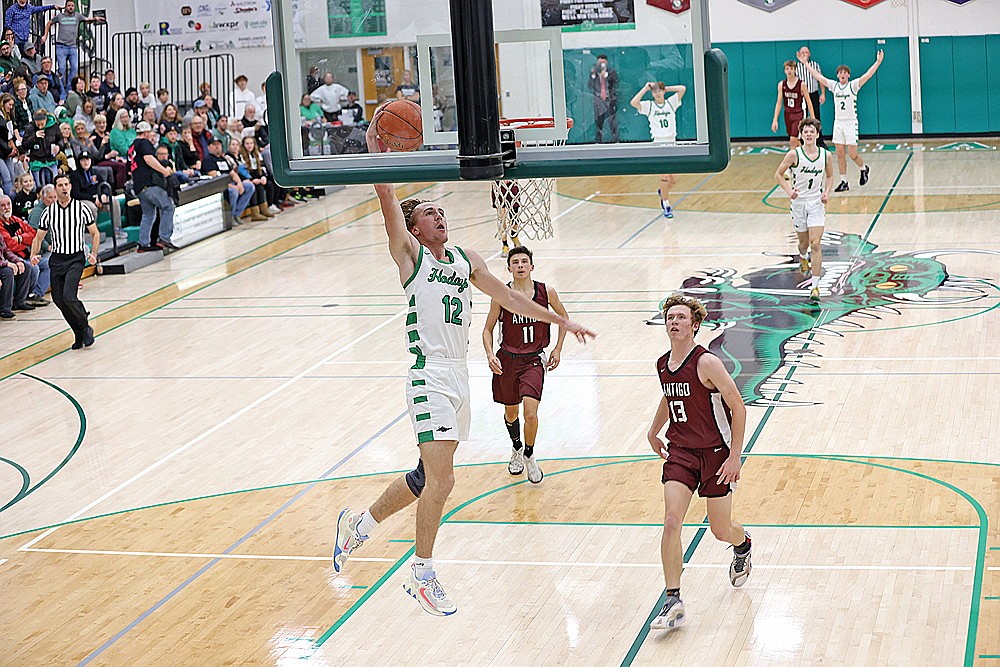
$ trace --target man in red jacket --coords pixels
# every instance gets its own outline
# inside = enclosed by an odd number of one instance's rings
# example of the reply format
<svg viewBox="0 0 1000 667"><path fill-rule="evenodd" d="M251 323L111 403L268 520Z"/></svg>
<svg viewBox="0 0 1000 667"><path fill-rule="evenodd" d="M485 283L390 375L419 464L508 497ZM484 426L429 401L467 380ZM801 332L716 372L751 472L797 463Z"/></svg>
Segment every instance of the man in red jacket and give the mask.
<svg viewBox="0 0 1000 667"><path fill-rule="evenodd" d="M31 264L29 260L31 244L36 234L36 230L23 220L12 214L12 203L9 197L2 195L0 199L0 241L5 249L3 260L9 264L18 262L23 266L11 267L11 271L18 271L12 277L10 298L12 302L0 297L0 310L30 310L37 306L46 306L49 302L34 290L41 270L47 271L47 261L44 266ZM0 292L7 293L6 286L0 286ZM8 253L14 257L13 261Z"/></svg>

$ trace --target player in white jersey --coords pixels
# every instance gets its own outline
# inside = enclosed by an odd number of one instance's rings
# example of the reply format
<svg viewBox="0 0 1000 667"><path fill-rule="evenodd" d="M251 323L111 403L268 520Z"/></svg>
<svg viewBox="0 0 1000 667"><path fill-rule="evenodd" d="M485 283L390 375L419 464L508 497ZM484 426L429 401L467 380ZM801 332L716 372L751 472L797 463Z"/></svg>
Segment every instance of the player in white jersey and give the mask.
<svg viewBox="0 0 1000 667"><path fill-rule="evenodd" d="M470 418L467 354L471 313L470 282L510 311L559 325L583 342L594 333L536 303L523 294L509 288L490 272L480 254L448 245L448 227L444 209L433 201L408 199L400 203L391 184L375 184L383 216L390 254L397 266L409 307L406 323L407 346L416 359L408 373L406 389L407 403L420 454L417 468L394 481L369 508L358 515L345 507L338 518L333 568L339 573L354 549L360 547L379 523L417 500L415 559L403 588L431 615L450 615L457 609L438 581L433 567L432 552L444 505L454 485L454 455L459 441L468 438ZM379 109L366 134L369 152L380 152L376 129Z"/></svg>
<svg viewBox="0 0 1000 667"><path fill-rule="evenodd" d="M791 218L797 235L800 264L803 273L811 271L810 288L810 300L819 301L819 281L822 274L822 256L821 243L825 222L825 207L833 180L832 158L827 150L816 145L821 128L818 120L808 118L801 121L799 129L803 145L788 152L775 172L775 179L788 195L791 203ZM785 180L784 175L786 170L791 172L791 181ZM807 259L807 253L811 253L811 257Z"/></svg>
<svg viewBox="0 0 1000 667"><path fill-rule="evenodd" d="M662 82L648 82L633 96L630 103L639 113L647 118L649 124L651 138L654 143L672 144L676 142L677 132L676 113L686 92L686 86L680 84L668 86ZM673 218L673 211L669 200L670 188L676 181L676 174L662 174L660 178L660 187L658 191L664 218ZM653 100L642 99L647 91L652 91ZM669 98L665 97L667 93L673 93Z"/></svg>
<svg viewBox="0 0 1000 667"><path fill-rule="evenodd" d="M847 153L861 170L859 185L864 186L869 180L870 170L857 152L858 136L857 97L860 90L873 76L884 59L884 51L879 49L874 64L858 79L850 79L851 69L846 65L837 66L837 80L826 78L800 53L798 58L820 84L829 90L833 98L835 113L833 140L836 150L841 181L834 191L841 192L849 190L847 179Z"/></svg>

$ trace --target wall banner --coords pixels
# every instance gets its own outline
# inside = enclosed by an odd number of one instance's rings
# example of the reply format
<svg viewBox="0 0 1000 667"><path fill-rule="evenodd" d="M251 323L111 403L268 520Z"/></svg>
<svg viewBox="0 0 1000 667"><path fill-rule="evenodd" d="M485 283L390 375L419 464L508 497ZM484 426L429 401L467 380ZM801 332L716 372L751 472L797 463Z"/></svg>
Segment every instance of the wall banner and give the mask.
<svg viewBox="0 0 1000 667"><path fill-rule="evenodd" d="M540 0L543 27L561 27L563 32L635 29L635 16L633 0Z"/></svg>
<svg viewBox="0 0 1000 667"><path fill-rule="evenodd" d="M147 0L134 0L138 27L146 44L167 43L177 44L184 51L205 52L217 49L231 49L251 47L268 47L273 45L271 21L271 0L160 0L154 3Z"/></svg>

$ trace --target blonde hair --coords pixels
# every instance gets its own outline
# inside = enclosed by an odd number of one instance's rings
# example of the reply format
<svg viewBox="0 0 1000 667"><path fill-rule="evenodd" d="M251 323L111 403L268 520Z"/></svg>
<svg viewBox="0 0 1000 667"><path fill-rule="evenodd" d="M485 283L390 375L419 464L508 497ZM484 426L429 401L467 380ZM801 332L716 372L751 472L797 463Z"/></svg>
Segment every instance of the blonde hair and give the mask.
<svg viewBox="0 0 1000 667"><path fill-rule="evenodd" d="M699 330L702 323L707 317L707 310L700 300L694 297L689 297L682 294L673 294L662 303L661 310L663 317L666 318L667 313L672 306L682 305L690 308L695 334Z"/></svg>
<svg viewBox="0 0 1000 667"><path fill-rule="evenodd" d="M414 225L412 218L412 214L416 207L424 203L429 203L432 201L413 198L409 198L399 204L403 214L406 227L408 230L412 230Z"/></svg>

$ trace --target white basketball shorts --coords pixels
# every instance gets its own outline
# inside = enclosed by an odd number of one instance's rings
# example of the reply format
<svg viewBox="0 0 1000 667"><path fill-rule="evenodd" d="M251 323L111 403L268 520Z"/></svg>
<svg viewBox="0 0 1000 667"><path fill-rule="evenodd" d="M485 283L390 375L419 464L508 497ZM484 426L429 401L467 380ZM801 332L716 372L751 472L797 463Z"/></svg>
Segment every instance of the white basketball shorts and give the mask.
<svg viewBox="0 0 1000 667"><path fill-rule="evenodd" d="M408 372L406 383L406 395L408 412L418 444L432 440L450 440L457 441L468 440L471 422L469 378L466 360L443 360L427 357L423 368L411 368Z"/></svg>
<svg viewBox="0 0 1000 667"><path fill-rule="evenodd" d="M825 224L825 206L820 199L813 199L807 200L799 199L791 200L791 217L795 231L801 233L807 232L810 227L823 227Z"/></svg>
<svg viewBox="0 0 1000 667"><path fill-rule="evenodd" d="M845 145L858 145L858 124L857 120L850 121L844 120L835 120L833 131L833 143Z"/></svg>

